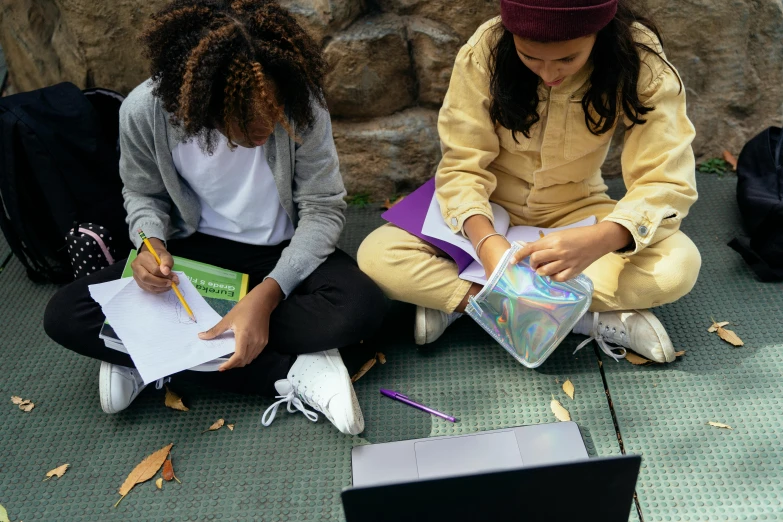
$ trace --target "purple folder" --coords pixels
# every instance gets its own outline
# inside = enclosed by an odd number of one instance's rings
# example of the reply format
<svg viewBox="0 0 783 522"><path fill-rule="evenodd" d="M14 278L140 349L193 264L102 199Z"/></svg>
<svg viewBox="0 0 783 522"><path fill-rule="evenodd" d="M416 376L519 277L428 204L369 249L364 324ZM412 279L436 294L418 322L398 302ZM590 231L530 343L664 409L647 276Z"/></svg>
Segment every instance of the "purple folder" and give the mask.
<svg viewBox="0 0 783 522"><path fill-rule="evenodd" d="M432 178L382 215L384 219L408 232L441 249L455 261L460 273L473 262L473 258L459 247L435 238L422 234L422 229L435 189L435 179Z"/></svg>

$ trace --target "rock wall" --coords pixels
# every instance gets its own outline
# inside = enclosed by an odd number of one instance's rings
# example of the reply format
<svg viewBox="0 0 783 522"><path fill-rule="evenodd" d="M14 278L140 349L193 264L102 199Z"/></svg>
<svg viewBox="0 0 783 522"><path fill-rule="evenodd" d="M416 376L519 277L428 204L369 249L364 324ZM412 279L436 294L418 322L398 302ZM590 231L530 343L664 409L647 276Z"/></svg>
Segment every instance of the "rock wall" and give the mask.
<svg viewBox="0 0 783 522"><path fill-rule="evenodd" d="M368 193L379 199L412 189L432 175L440 156L436 125L437 111L448 86L454 55L478 25L498 13L498 0L280 0L322 46L332 68L326 79L327 100L334 120L334 132L346 185L351 193ZM690 115L699 133L694 146L698 159L718 156L724 147L738 154L743 143L766 126L783 123L783 0L691 0L687 3L664 0L648 0L649 9L663 31L667 55L682 75L688 97ZM18 90L28 90L67 80L84 87L104 86L126 93L146 77L146 67L135 39L150 14L164 4L165 0L119 0L109 3L92 0L0 0L0 42L6 54L13 83ZM623 138L619 134L604 170L607 175L619 174L619 155Z"/></svg>

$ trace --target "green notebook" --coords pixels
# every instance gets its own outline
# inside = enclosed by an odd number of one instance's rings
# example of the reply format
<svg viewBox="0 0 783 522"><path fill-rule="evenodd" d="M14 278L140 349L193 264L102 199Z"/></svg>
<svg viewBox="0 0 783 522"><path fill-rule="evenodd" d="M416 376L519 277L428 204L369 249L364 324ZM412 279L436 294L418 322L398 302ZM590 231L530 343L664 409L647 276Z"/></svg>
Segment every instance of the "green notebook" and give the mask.
<svg viewBox="0 0 783 522"><path fill-rule="evenodd" d="M225 316L241 298L245 296L248 290L249 275L180 257L174 256L174 271L184 272L198 291L218 314ZM102 328L99 336L108 347L125 351L122 347L122 342L107 321ZM132 271L131 264L137 256L136 250L132 250L129 255L122 274L122 278L132 277Z"/></svg>

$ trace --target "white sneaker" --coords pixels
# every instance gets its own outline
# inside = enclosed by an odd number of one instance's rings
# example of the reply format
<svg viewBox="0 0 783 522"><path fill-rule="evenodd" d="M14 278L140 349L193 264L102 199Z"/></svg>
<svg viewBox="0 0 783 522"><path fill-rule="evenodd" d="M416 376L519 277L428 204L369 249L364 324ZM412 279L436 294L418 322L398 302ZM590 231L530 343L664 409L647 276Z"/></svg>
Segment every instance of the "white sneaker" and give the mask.
<svg viewBox="0 0 783 522"><path fill-rule="evenodd" d="M126 409L145 387L142 378L136 369L118 365L102 362L99 375L99 391L101 408L107 413L112 414Z"/></svg>
<svg viewBox="0 0 783 522"><path fill-rule="evenodd" d="M646 358L661 363L675 361L674 349L671 341L663 326L654 314L647 310L632 310L595 313L588 313L582 317L573 330L574 333L591 336L587 340L580 344L575 351L579 350L591 340L595 339L602 351L616 360L625 357L625 349L630 349ZM621 353L615 353L607 342L621 349Z"/></svg>
<svg viewBox="0 0 783 522"><path fill-rule="evenodd" d="M464 314L455 312L450 314L439 310L417 306L414 329L414 340L417 345L423 345L431 343L437 340L453 322Z"/></svg>
<svg viewBox="0 0 783 522"><path fill-rule="evenodd" d="M364 419L347 370L337 349L310 354L299 355L289 371L286 379L278 380L275 384L279 399L266 410L262 418L262 425L269 426L273 421L279 406L285 403L290 414L300 410L309 420L315 422L318 418L317 414L305 408L305 404L324 414L340 432L351 435L360 434L364 429Z"/></svg>

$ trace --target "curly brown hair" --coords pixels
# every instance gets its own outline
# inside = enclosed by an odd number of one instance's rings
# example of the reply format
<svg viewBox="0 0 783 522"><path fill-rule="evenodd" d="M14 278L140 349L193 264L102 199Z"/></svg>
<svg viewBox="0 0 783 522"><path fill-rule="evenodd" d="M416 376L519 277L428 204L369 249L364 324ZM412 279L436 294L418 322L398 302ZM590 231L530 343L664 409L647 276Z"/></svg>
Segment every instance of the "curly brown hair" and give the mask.
<svg viewBox="0 0 783 522"><path fill-rule="evenodd" d="M163 106L171 115L171 123L184 129L186 137L198 137L205 150L212 153L215 142L215 128L226 132L230 147L235 147L229 130L231 121L236 121L248 140L248 124L259 116L272 118L272 123L279 123L293 136L287 117L298 127L309 128L314 122L313 102L325 107L323 85L326 63L318 46L287 11L273 0L176 0L152 16L151 23L141 37L150 66L155 95L161 99Z"/></svg>

